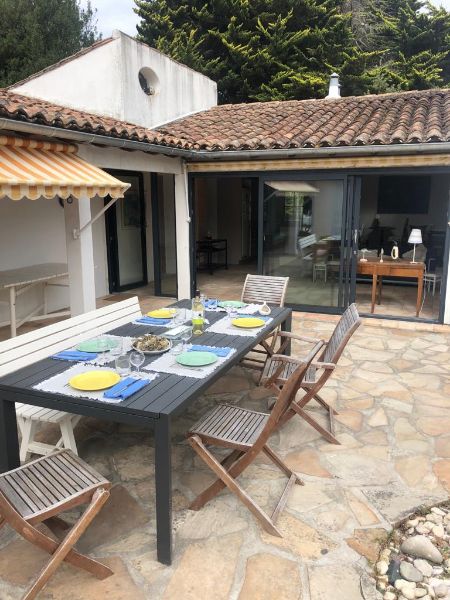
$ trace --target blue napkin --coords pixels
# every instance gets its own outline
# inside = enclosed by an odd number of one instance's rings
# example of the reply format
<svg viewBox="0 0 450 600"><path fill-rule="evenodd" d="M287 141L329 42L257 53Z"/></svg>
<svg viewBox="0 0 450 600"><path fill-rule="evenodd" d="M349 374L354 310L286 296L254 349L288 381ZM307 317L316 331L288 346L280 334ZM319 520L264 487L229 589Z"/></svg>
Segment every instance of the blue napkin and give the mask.
<svg viewBox="0 0 450 600"><path fill-rule="evenodd" d="M164 326L170 323L171 323L171 319L161 319L153 318L148 316L144 316L136 320L137 322L149 325L157 325Z"/></svg>
<svg viewBox="0 0 450 600"><path fill-rule="evenodd" d="M52 356L51 358L59 360L76 361L86 361L95 359L98 356L97 353L92 353L75 350L67 350L58 353Z"/></svg>
<svg viewBox="0 0 450 600"><path fill-rule="evenodd" d="M212 309L216 309L218 305L218 299L209 299L203 302L205 310Z"/></svg>
<svg viewBox="0 0 450 600"><path fill-rule="evenodd" d="M123 400L127 398L138 391L145 386L151 382L147 379L136 379L132 377L128 377L118 383L103 394L104 398L115 399L119 399Z"/></svg>
<svg viewBox="0 0 450 600"><path fill-rule="evenodd" d="M219 357L226 357L233 349L229 347L218 347L202 345L192 345L188 351L210 352L215 354Z"/></svg>

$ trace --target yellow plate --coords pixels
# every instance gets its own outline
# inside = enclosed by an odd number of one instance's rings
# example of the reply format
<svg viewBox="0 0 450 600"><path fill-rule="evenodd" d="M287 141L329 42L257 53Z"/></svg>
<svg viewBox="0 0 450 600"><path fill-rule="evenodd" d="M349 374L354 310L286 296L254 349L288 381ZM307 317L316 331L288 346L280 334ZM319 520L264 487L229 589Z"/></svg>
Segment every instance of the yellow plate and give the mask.
<svg viewBox="0 0 450 600"><path fill-rule="evenodd" d="M95 391L110 388L119 382L121 378L118 374L112 371L90 371L74 376L69 380L69 384L72 388L85 391Z"/></svg>
<svg viewBox="0 0 450 600"><path fill-rule="evenodd" d="M156 309L158 310L154 310L147 313L147 316L155 318L165 319L172 318L175 314L175 309Z"/></svg>
<svg viewBox="0 0 450 600"><path fill-rule="evenodd" d="M265 325L265 321L263 319L252 317L243 317L232 320L232 325L243 328L257 328L261 327Z"/></svg>

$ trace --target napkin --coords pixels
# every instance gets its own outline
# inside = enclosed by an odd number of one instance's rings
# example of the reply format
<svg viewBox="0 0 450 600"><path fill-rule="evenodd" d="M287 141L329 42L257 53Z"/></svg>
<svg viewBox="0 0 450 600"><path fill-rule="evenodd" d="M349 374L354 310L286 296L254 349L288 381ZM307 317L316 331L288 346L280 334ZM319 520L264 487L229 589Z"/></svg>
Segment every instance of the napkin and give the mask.
<svg viewBox="0 0 450 600"><path fill-rule="evenodd" d="M233 350L229 347L218 347L202 345L192 345L188 351L191 352L191 351L210 352L215 354L219 357L226 357Z"/></svg>
<svg viewBox="0 0 450 600"><path fill-rule="evenodd" d="M211 309L216 309L218 305L218 300L216 299L208 299L203 302L204 306L204 307L206 310Z"/></svg>
<svg viewBox="0 0 450 600"><path fill-rule="evenodd" d="M66 350L53 355L51 358L59 360L76 361L88 361L97 358L97 353L92 353L75 350Z"/></svg>
<svg viewBox="0 0 450 600"><path fill-rule="evenodd" d="M144 316L136 320L139 324L140 323L151 325L157 325L164 326L170 323L171 323L171 319L161 319L153 318L148 316Z"/></svg>
<svg viewBox="0 0 450 600"><path fill-rule="evenodd" d="M123 400L127 398L135 393L145 386L151 382L147 379L137 379L129 377L118 383L103 394L104 398L115 399L119 399Z"/></svg>

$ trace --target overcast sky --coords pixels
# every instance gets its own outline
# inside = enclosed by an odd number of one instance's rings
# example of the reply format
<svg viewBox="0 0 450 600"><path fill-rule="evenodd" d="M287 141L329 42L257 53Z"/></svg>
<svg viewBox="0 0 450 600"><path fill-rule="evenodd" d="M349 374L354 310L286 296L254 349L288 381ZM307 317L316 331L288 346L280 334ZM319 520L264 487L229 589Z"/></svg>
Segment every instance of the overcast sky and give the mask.
<svg viewBox="0 0 450 600"><path fill-rule="evenodd" d="M112 29L119 29L130 35L136 35L136 23L139 21L137 15L133 12L134 0L91 0L92 5L97 9L98 24L98 28L105 38L111 35ZM450 0L432 0L433 4L442 5L448 10L450 10ZM81 4L85 6L88 0L81 0Z"/></svg>

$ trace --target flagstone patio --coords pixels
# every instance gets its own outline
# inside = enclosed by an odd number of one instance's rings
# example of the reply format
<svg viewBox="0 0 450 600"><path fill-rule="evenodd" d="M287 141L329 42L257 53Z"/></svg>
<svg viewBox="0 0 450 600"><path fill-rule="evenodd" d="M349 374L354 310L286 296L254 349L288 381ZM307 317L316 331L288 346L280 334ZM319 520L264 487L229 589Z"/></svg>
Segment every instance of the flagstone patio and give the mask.
<svg viewBox="0 0 450 600"><path fill-rule="evenodd" d="M365 595L366 600L377 598L367 575L390 526L418 506L448 499L450 488L450 333L446 327L418 331L412 327L385 327L372 320L356 332L323 395L339 410L337 429L341 447L325 443L313 429L296 417L272 438L272 445L302 477L306 485L295 487L279 523L284 538L268 536L233 495L226 491L197 513L187 509L188 502L213 479L209 471L200 463L184 440L185 430L214 403L224 401L264 410L267 405L267 391L256 388L254 372L237 368L210 388L187 413L174 422L174 454L175 561L171 568L158 564L155 554L155 512L152 453L154 440L143 431L84 418L76 430L81 457L114 482L111 499L83 537L79 547L108 562L116 575L102 582L64 565L40 596L48 600L80 600L103 598L110 600L231 600L362 600L361 583L374 595ZM5 528L0 537L0 599L15 600L21 597L27 584L47 558ZM284 476L262 457L241 477L244 488L269 511L285 482ZM336 318L296 314L293 329L300 333L328 338ZM56 436L56 432L48 429L44 434Z"/></svg>

